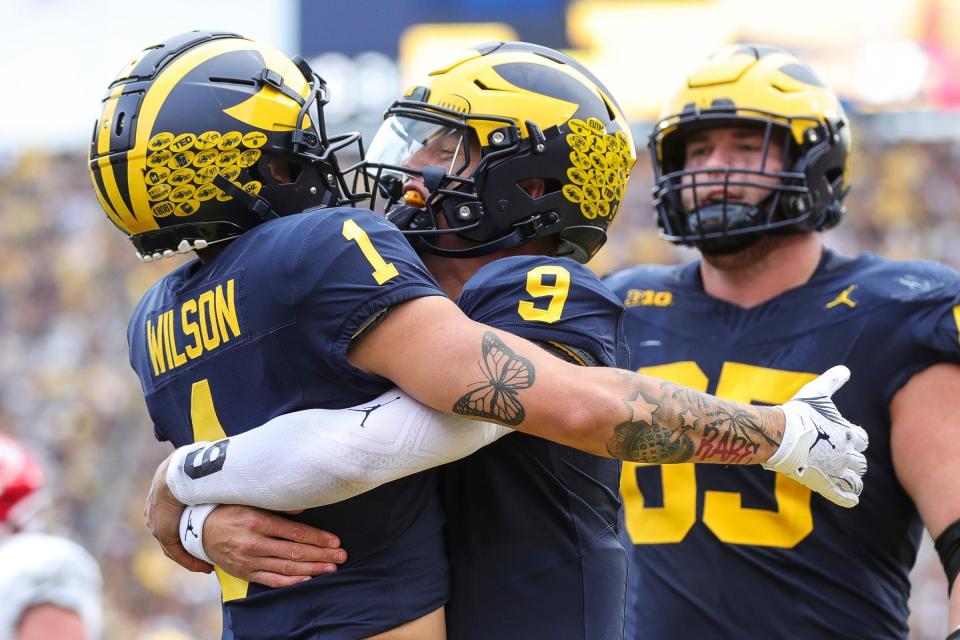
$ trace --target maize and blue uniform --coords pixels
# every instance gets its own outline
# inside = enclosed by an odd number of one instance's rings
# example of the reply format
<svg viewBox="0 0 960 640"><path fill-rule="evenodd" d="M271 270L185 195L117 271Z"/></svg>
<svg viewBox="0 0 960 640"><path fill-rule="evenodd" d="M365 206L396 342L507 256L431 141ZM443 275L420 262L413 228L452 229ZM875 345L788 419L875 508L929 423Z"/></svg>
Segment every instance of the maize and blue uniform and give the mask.
<svg viewBox="0 0 960 640"><path fill-rule="evenodd" d="M710 297L703 291L698 262L678 267L639 266L613 274L605 280L627 307L626 330L633 368L733 400L775 405L789 399L802 385L835 364L844 363L852 370L851 380L833 396L842 414L869 432L868 469L859 507L842 509L783 476L754 467L733 467L711 464L660 466L625 465L621 485L625 511L625 541L630 557L626 638L657 640L682 636L701 638L907 638L909 575L923 529L916 507L895 476L890 447L890 403L899 389L915 374L936 363L960 361L957 321L960 316L960 277L954 270L929 262L893 262L869 254L852 260L827 252L809 282L748 310ZM727 442L711 442L714 455L729 450Z"/></svg>
<svg viewBox="0 0 960 640"><path fill-rule="evenodd" d="M451 599L446 610L448 637L458 640L527 638L618 639L622 637L627 558L618 537L620 463L517 432L441 470L441 490L447 522L447 545L451 576ZM599 366L626 366L628 356L621 329L623 307L592 272L569 259L519 255L495 261L481 268L464 286L457 305L473 319L540 343L551 352L579 364Z"/></svg>
<svg viewBox="0 0 960 640"><path fill-rule="evenodd" d="M128 338L132 366L138 374L157 437L177 446L239 434L284 413L310 408L343 408L359 404L394 386L388 380L362 372L347 362L347 351L355 335L382 311L413 298L444 294L405 239L392 225L370 211L340 208L309 211L266 222L227 244L218 257L204 265L194 260L161 279L142 298L129 325ZM337 571L291 587L275 589L248 583L218 572L224 597L225 637L247 638L357 638L390 629L445 605L449 584L443 540L443 518L434 471L426 471L334 505L308 510L293 519L337 533L350 557Z"/></svg>

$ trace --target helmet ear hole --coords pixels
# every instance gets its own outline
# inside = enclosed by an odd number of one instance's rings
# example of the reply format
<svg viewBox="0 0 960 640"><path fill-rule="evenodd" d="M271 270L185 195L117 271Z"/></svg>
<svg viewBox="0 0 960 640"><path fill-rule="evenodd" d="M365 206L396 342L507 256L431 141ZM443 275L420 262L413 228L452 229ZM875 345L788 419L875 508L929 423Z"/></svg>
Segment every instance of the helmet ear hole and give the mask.
<svg viewBox="0 0 960 640"><path fill-rule="evenodd" d="M825 176L832 191L836 192L842 182L843 174L843 169L833 169L825 172Z"/></svg>
<svg viewBox="0 0 960 640"><path fill-rule="evenodd" d="M518 187L533 198L540 198L544 196L562 191L562 184L558 179L547 177L538 177L536 178L527 178L518 180L516 183Z"/></svg>
<svg viewBox="0 0 960 640"><path fill-rule="evenodd" d="M533 198L538 198L543 196L546 192L546 185L544 180L539 178L528 178L517 181L517 186Z"/></svg>
<svg viewBox="0 0 960 640"><path fill-rule="evenodd" d="M295 183L298 179L302 171L302 166L285 158L277 156L271 156L262 165L264 173L268 176L277 184L281 185Z"/></svg>

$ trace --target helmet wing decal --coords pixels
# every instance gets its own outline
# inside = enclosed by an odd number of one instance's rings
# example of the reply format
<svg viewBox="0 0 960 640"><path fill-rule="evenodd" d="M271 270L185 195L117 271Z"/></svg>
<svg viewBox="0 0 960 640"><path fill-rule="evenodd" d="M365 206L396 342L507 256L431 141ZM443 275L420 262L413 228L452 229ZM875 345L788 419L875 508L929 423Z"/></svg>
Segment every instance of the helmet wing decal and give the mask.
<svg viewBox="0 0 960 640"><path fill-rule="evenodd" d="M290 131L297 128L296 118L297 110L291 111L290 106L299 107L294 100L271 86L264 86L259 92L241 103L229 108L224 109L224 113L247 125L265 130L276 131ZM309 126L309 118L305 117L303 126Z"/></svg>
<svg viewBox="0 0 960 640"><path fill-rule="evenodd" d="M301 86L287 86L281 91L267 84L256 94L241 103L224 110L226 114L248 125L265 130L276 131L290 131L297 128L296 115L299 108L307 97L309 92L309 85L302 78L302 72L295 67L289 59L270 47L264 47L256 51L263 57L266 68L276 71L285 83L293 79ZM308 128L312 125L307 114L301 126ZM298 103L286 91L299 95L301 99Z"/></svg>

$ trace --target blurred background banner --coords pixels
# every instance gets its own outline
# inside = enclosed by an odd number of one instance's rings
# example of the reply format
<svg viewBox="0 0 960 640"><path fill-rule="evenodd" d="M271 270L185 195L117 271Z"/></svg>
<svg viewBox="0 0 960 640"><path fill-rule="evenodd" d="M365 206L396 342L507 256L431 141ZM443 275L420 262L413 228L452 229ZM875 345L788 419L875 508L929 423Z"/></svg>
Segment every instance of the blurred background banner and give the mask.
<svg viewBox="0 0 960 640"><path fill-rule="evenodd" d="M56 499L55 525L85 545L102 564L106 579L106 638L207 638L219 635L218 588L214 579L182 571L162 556L142 525L142 501L153 468L170 450L156 441L126 354L126 324L135 302L151 283L179 263L177 258L147 265L137 263L132 245L107 223L90 186L84 159L100 101L116 73L142 48L189 29L225 29L267 41L290 54L303 54L332 88L328 127L333 131L360 130L370 137L389 103L451 52L487 40L522 39L565 50L593 70L619 100L643 146L660 103L687 69L724 44L758 41L789 49L814 67L841 96L854 126L853 186L844 223L827 235L827 244L848 255L870 250L893 258L932 258L960 268L960 0L806 0L800 3L777 0L363 0L231 0L148 3L95 0L4 0L0 7L0 68L8 82L0 113L0 431L20 435L46 463ZM651 167L643 147L610 242L589 266L601 273L637 262L677 262L693 255L658 238L650 205ZM945 630L945 579L935 556L925 546L915 573L913 638L942 638Z"/></svg>

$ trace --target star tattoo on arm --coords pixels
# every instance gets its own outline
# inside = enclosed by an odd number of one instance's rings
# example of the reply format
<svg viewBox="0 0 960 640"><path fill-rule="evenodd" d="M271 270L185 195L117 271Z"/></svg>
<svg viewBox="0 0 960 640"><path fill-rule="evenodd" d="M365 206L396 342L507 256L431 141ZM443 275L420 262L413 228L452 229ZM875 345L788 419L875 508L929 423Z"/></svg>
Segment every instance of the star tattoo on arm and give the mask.
<svg viewBox="0 0 960 640"><path fill-rule="evenodd" d="M732 464L749 464L762 461L756 458L762 443L775 447L779 445L782 434L768 426L761 408L729 402L691 389L660 380L656 389L651 391L648 377L646 383L634 385L633 390L624 402L629 411L630 419L616 426L607 443L608 453L616 458L645 463L717 462Z"/></svg>

